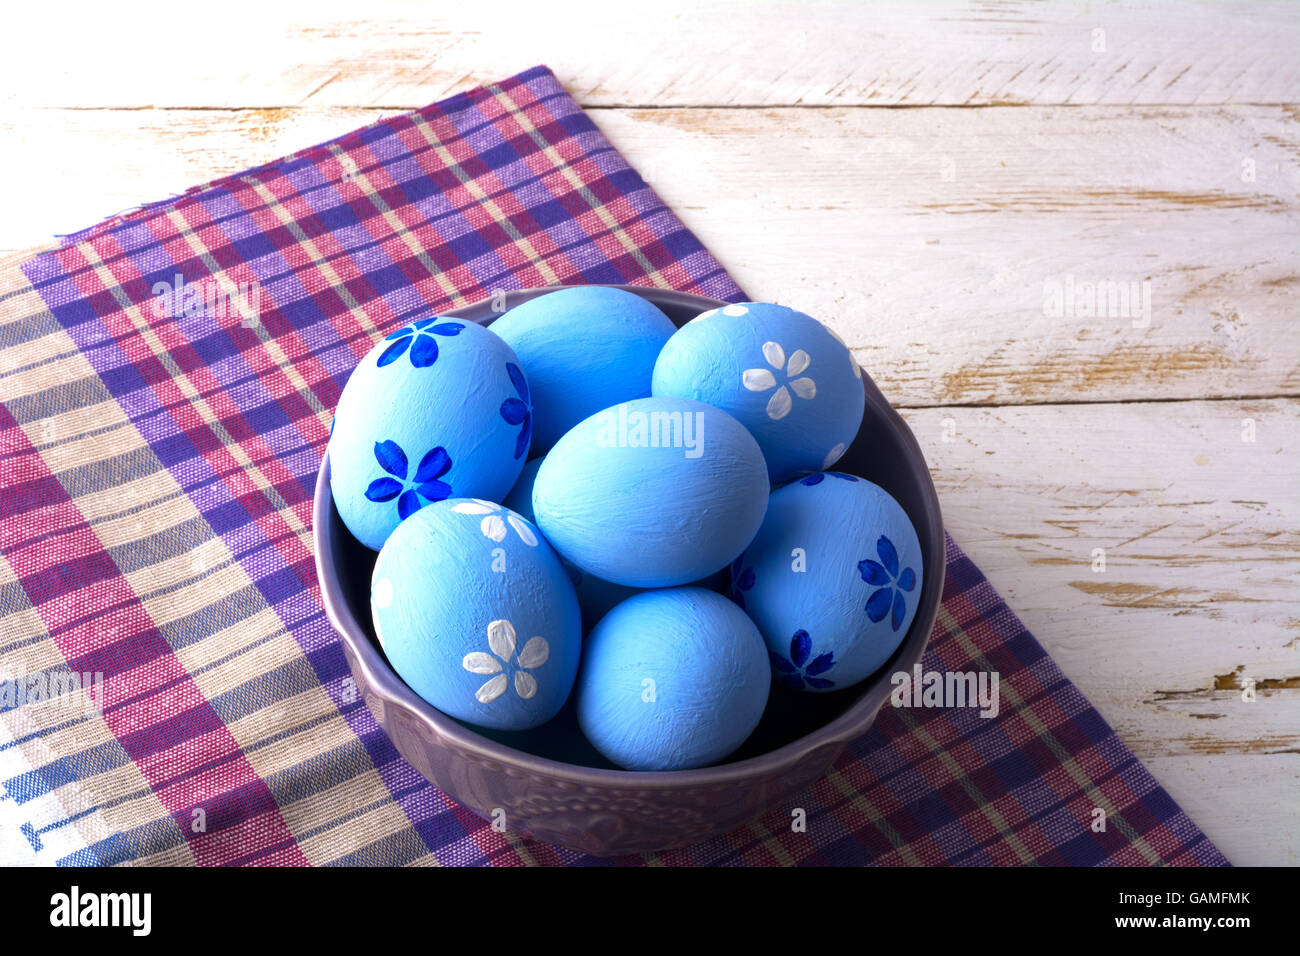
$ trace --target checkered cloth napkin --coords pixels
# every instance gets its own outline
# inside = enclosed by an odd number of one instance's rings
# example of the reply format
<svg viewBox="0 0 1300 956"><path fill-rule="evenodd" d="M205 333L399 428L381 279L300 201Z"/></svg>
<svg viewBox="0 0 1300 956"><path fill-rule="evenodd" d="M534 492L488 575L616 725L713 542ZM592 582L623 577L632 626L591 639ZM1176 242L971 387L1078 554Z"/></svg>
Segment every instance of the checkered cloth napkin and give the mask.
<svg viewBox="0 0 1300 956"><path fill-rule="evenodd" d="M341 385L375 340L413 317L483 299L495 290L565 283L641 283L741 301L744 293L605 139L547 69L540 67L105 222L0 275L0 862L80 864L544 864L601 862L494 830L426 782L398 754L350 688L343 654L323 611L314 575L309 523L314 482ZM993 720L972 709L886 709L824 779L753 824L711 842L618 864L1222 864L1226 862L1061 672L951 540L943 603L924 663L925 670L999 672L1002 708ZM792 807L804 808L807 832L791 832ZM203 304L187 310L182 287Z"/></svg>

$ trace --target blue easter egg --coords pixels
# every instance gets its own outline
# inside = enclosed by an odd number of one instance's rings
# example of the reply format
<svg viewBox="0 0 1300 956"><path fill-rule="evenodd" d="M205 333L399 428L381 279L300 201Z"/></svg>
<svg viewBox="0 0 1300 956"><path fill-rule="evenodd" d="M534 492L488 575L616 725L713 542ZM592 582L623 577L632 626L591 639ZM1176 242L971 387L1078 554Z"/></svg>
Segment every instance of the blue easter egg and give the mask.
<svg viewBox="0 0 1300 956"><path fill-rule="evenodd" d="M423 699L454 718L497 730L524 730L547 722L559 711L571 691L581 655L581 626L577 598L558 557L532 524L510 510L487 500L454 498L422 508L398 526L379 553L371 579L371 612L377 637L394 671Z"/></svg>
<svg viewBox="0 0 1300 956"><path fill-rule="evenodd" d="M677 331L660 353L654 369L652 395L700 400L732 414L751 431L763 451L773 484L780 484L800 475L830 468L855 438L863 416L865 398L860 369L847 347L833 332L812 317L787 307L764 303L740 303L704 312Z"/></svg>
<svg viewBox="0 0 1300 956"><path fill-rule="evenodd" d="M762 638L752 621L724 596L698 588L675 588L643 592L623 601L602 618L585 642L576 698L579 726L596 749L612 762L631 770L671 770L695 768L718 762L738 748L756 727L766 704L771 683L770 670Z"/></svg>
<svg viewBox="0 0 1300 956"><path fill-rule="evenodd" d="M400 522L428 503L452 497L474 497L498 501L509 491L525 462L529 446L530 416L527 384L515 354L496 334L478 325L455 319L427 318L397 330L380 342L363 358L346 383L336 409L329 446L331 491L341 519L355 538L377 551Z"/></svg>
<svg viewBox="0 0 1300 956"><path fill-rule="evenodd" d="M584 572L611 583L633 587L665 587L690 583L725 567L745 548L763 520L769 486L763 456L750 433L731 416L700 402L668 398L651 398L622 403L586 419L565 434L544 459L532 490L536 521L557 551Z"/></svg>
<svg viewBox="0 0 1300 956"><path fill-rule="evenodd" d="M590 631L607 612L623 600L646 589L615 584L584 572L560 556L575 588L582 614L584 634ZM530 520L535 520L532 508L532 492L537 473L544 459L538 458L528 462L503 504ZM693 583L693 585L726 594L730 582L728 566L707 578Z"/></svg>
<svg viewBox="0 0 1300 956"><path fill-rule="evenodd" d="M788 687L812 691L830 691L846 688L866 678L882 666L906 636L920 600L923 566L919 540L906 513L893 497L870 481L841 473L817 473L773 491L762 529L732 568L732 599L753 619L765 638L775 678Z"/></svg>
<svg viewBox="0 0 1300 956"><path fill-rule="evenodd" d="M658 353L677 329L665 314L645 298L619 289L596 286L574 286L547 293L513 308L492 323L491 329L512 347L526 373L532 392L534 453L547 451L568 429L601 410L617 403L650 395L651 377Z"/></svg>

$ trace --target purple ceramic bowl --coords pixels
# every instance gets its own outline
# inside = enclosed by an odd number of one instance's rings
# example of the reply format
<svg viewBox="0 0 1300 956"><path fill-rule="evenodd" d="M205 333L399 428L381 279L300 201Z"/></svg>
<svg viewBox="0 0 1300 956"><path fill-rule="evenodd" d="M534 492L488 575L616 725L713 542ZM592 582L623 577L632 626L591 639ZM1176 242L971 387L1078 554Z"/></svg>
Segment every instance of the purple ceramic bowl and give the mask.
<svg viewBox="0 0 1300 956"><path fill-rule="evenodd" d="M409 689L389 666L375 638L369 612L369 583L375 555L352 538L339 518L330 494L328 455L321 467L315 491L313 529L316 565L325 609L341 639L350 670L366 703L399 752L439 789L484 818L502 821L510 832L596 855L634 854L687 845L728 832L785 803L826 772L848 743L866 732L891 690L890 675L919 663L940 604L945 568L944 539L937 494L915 437L865 374L866 407L860 433L835 468L871 480L891 492L910 516L920 541L924 565L923 591L912 625L897 651L875 675L849 689L825 694L798 694L775 685L761 724L741 749L723 764L687 771L641 772L615 769L581 737L571 704L542 729L516 733L482 731L444 715ZM722 301L665 290L620 286L657 304L678 326ZM486 301L445 314L488 325L497 314ZM535 289L506 294L506 309L551 290Z"/></svg>

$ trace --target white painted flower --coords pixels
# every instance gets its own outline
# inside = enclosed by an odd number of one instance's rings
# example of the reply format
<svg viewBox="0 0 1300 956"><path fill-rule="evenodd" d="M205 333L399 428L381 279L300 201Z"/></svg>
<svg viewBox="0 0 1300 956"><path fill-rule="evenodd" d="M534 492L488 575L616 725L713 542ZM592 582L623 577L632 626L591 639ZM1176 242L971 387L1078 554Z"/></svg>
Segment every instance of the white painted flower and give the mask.
<svg viewBox="0 0 1300 956"><path fill-rule="evenodd" d="M495 542L501 542L507 535L507 525L514 530L525 544L531 547L538 546L538 539L526 521L512 513L502 514L507 510L495 503L479 499L470 499L469 501L457 503L451 509L457 513L473 515L483 515L480 527L483 534Z"/></svg>
<svg viewBox="0 0 1300 956"><path fill-rule="evenodd" d="M846 449L846 444L842 442L836 444L828 453L823 462L821 470L825 471L833 465L844 453Z"/></svg>
<svg viewBox="0 0 1300 956"><path fill-rule="evenodd" d="M811 377L798 377L812 364L808 353L801 349L795 351L787 360L784 349L777 343L769 341L762 346L762 352L771 369L785 373L787 381L779 386L772 370L765 368L744 370L742 377L743 386L748 390L758 392L776 388L766 407L767 413L772 420L781 420L791 411L793 403L791 393L803 399L814 399L816 394L816 384Z"/></svg>
<svg viewBox="0 0 1300 956"><path fill-rule="evenodd" d="M749 314L747 306L735 304L728 304L728 305L708 310L691 319L688 324L709 318L719 313L732 317L737 317Z"/></svg>
<svg viewBox="0 0 1300 956"><path fill-rule="evenodd" d="M516 649L516 630L510 621L502 619L490 622L487 629L488 642L491 653L473 652L464 656L462 663L463 668L473 674L495 675L478 689L475 696L480 703L488 704L502 696L509 686L508 671ZM526 700L536 695L538 687L535 677L527 671L543 666L549 658L549 643L541 636L533 636L515 656L514 687L520 698Z"/></svg>

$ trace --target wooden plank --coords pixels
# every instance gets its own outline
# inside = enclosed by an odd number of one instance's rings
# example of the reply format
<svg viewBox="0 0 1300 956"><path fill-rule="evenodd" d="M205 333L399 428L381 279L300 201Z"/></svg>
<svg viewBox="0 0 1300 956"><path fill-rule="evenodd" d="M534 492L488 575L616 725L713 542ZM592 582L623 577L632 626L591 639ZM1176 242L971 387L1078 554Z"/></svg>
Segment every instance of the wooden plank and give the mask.
<svg viewBox="0 0 1300 956"><path fill-rule="evenodd" d="M1300 866L1300 829L1297 825L1297 796L1300 792L1300 760L1294 755L1233 755L1195 757L1148 757L1144 762L1175 800L1234 865L1265 866Z"/></svg>
<svg viewBox="0 0 1300 956"><path fill-rule="evenodd" d="M209 10L168 5L159 17L126 16L108 8L78 8L72 30L64 8L29 4L5 13L12 35L34 39L9 45L0 88L11 105L127 107L378 106L416 107L546 61L584 106L978 105L1291 103L1298 101L1300 14L1286 1L1243 5L1059 2L1046 4L990 0L931 2L675 2L638 7L634 23L613 16L605 0L571 0L559 8L516 0L479 4L414 5L396 0L374 0L364 5L325 0L300 11L236 1L215 18ZM122 60L144 57L150 68L122 69Z"/></svg>
<svg viewBox="0 0 1300 956"><path fill-rule="evenodd" d="M1061 667L1140 758L1300 753L1300 525L1300 401L1269 400L906 410L903 414L919 439L936 481L947 528Z"/></svg>
<svg viewBox="0 0 1300 956"><path fill-rule="evenodd" d="M923 406L1291 395L1300 394L1300 324L1294 321L1300 261L1295 183L1300 176L1299 109L1286 107L1161 108L1090 107L971 110L594 110L600 127L753 296L795 304L835 326L896 405ZM48 240L47 228L69 233L109 214L323 140L388 114L382 110L309 108L294 110L27 111L0 129L23 144L10 158L25 187L0 225L0 248L18 248ZM1126 311L1103 295L1088 315L1083 282L1137 290ZM1061 289L1060 309L1048 308L1048 293Z"/></svg>
<svg viewBox="0 0 1300 956"><path fill-rule="evenodd" d="M1295 183L1300 155L1294 114L1288 108L1179 109L1030 109L1026 110L612 111L597 115L602 127L753 296L795 304L835 325L895 403L910 405L992 404L1294 394L1300 385L1300 328L1292 319L1300 266ZM1135 291L1128 305L1105 296L1089 309L1083 283ZM1060 308L1049 308L1049 293L1060 289Z"/></svg>
<svg viewBox="0 0 1300 956"><path fill-rule="evenodd" d="M344 109L304 110L114 110L98 111L25 109L0 113L0 135L10 147L10 171L24 187L8 191L5 216L0 217L0 250L17 250L46 243L138 206L181 193L192 186L269 161L329 139L398 111Z"/></svg>
<svg viewBox="0 0 1300 956"><path fill-rule="evenodd" d="M1300 856L1300 830L1295 825L1300 762L1300 622L1295 599L1300 590L1300 401L1183 402L905 410L903 414L920 440L938 487L946 526L1053 658L1186 811L1235 864L1295 865ZM1105 550L1105 571L1094 571L1096 547Z"/></svg>

